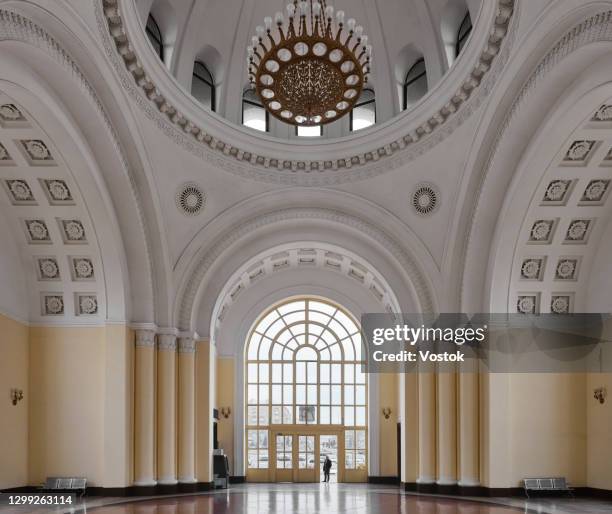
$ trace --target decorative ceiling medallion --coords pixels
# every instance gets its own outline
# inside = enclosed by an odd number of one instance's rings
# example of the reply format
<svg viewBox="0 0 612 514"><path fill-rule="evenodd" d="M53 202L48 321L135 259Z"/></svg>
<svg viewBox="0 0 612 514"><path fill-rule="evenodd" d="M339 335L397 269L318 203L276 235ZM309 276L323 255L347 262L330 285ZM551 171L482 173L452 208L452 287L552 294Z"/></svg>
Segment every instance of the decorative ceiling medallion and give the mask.
<svg viewBox="0 0 612 514"><path fill-rule="evenodd" d="M64 180L58 179L41 179L41 183L51 205L74 205L74 199L68 186Z"/></svg>
<svg viewBox="0 0 612 514"><path fill-rule="evenodd" d="M569 257L565 258L561 258L558 262L555 273L555 280L568 281L573 281L577 280L578 269L579 263L579 258L575 257Z"/></svg>
<svg viewBox="0 0 612 514"><path fill-rule="evenodd" d="M605 104L601 106L593 116L592 121L599 122L612 121L612 105Z"/></svg>
<svg viewBox="0 0 612 514"><path fill-rule="evenodd" d="M554 235L555 228L558 220L554 219L552 220L538 220L534 223L530 232L529 239L529 244L550 244Z"/></svg>
<svg viewBox="0 0 612 514"><path fill-rule="evenodd" d="M255 88L266 110L283 122L298 126L314 126L332 122L349 113L361 94L371 68L372 46L368 44L368 38L352 18L345 23L345 11L334 12L334 6L328 6L326 0L294 0L287 5L287 24L282 12L277 12L274 19L266 17L263 25L256 28L257 35L252 38L252 44L247 48L248 60L248 71L251 87Z"/></svg>
<svg viewBox="0 0 612 514"><path fill-rule="evenodd" d="M78 316L90 316L98 314L98 304L97 295L94 293L75 293L75 302L76 310L75 314Z"/></svg>
<svg viewBox="0 0 612 514"><path fill-rule="evenodd" d="M580 200L580 205L601 205L605 202L610 190L610 180L606 179L598 179L594 180L591 180L587 186Z"/></svg>
<svg viewBox="0 0 612 514"><path fill-rule="evenodd" d="M581 140L577 141L574 141L567 151L562 163L562 165L577 166L583 166L587 164L594 151L597 146L598 141L588 140Z"/></svg>
<svg viewBox="0 0 612 514"><path fill-rule="evenodd" d="M44 220L38 219L31 219L27 220L24 220L28 241L32 244L50 244L52 243L49 231L47 226Z"/></svg>
<svg viewBox="0 0 612 514"><path fill-rule="evenodd" d="M12 165L13 161L5 146L0 143L0 165Z"/></svg>
<svg viewBox="0 0 612 514"><path fill-rule="evenodd" d="M573 180L552 180L546 190L544 197L542 201L542 205L550 205L561 206L566 204L571 192L573 184Z"/></svg>
<svg viewBox="0 0 612 514"><path fill-rule="evenodd" d="M95 3L98 26L102 36L106 53L113 63L128 93L165 134L186 150L203 159L213 162L226 171L258 181L309 186L341 183L368 178L396 168L407 160L413 160L441 142L467 119L488 94L509 58L517 24L509 31L517 4L515 0L500 0L492 6L495 12L487 40L471 70L458 82L457 89L425 121L375 148L361 148L356 153L328 161L312 160L286 160L275 155L261 154L235 146L233 141L219 140L219 135L209 133L196 120L191 119L179 110L172 100L163 93L163 88L152 79L152 74L144 68L131 40L130 31L142 28L126 24L126 16L121 12L119 0L100 0ZM378 161L392 156L397 157L385 166ZM314 176L310 171L333 172ZM216 157L210 154L206 146L217 153ZM285 170L292 170L292 174L279 174ZM239 164L230 162L233 157ZM195 140L206 145L194 144Z"/></svg>
<svg viewBox="0 0 612 514"><path fill-rule="evenodd" d="M546 257L537 257L524 260L521 266L521 280L541 281L543 277L545 266Z"/></svg>
<svg viewBox="0 0 612 514"><path fill-rule="evenodd" d="M517 313L522 314L539 314L540 294L538 293L529 293L527 294L522 294L518 296L516 306Z"/></svg>
<svg viewBox="0 0 612 514"><path fill-rule="evenodd" d="M86 235L85 230L81 221L73 219L62 219L59 220L63 238L65 244L83 244L87 243Z"/></svg>
<svg viewBox="0 0 612 514"><path fill-rule="evenodd" d="M551 300L550 309L551 313L556 314L568 314L571 312L572 308L573 299L572 295L562 294L551 295Z"/></svg>
<svg viewBox="0 0 612 514"><path fill-rule="evenodd" d="M36 205L36 201L30 187L26 181L21 179L8 179L3 182L6 190L13 205Z"/></svg>
<svg viewBox="0 0 612 514"><path fill-rule="evenodd" d="M0 105L0 126L5 127L19 127L28 126L27 120L23 114L17 106L13 104L9 103Z"/></svg>
<svg viewBox="0 0 612 514"><path fill-rule="evenodd" d="M175 199L178 209L184 214L188 216L194 216L200 213L204 209L206 198L204 193L198 184L192 183L186 183L178 188Z"/></svg>
<svg viewBox="0 0 612 514"><path fill-rule="evenodd" d="M55 163L50 151L46 145L42 140L20 140L19 142L24 152L24 154L30 165L54 165Z"/></svg>
<svg viewBox="0 0 612 514"><path fill-rule="evenodd" d="M572 220L567 230L564 242L566 244L586 244L593 225L593 219L578 219L576 220Z"/></svg>
<svg viewBox="0 0 612 514"><path fill-rule="evenodd" d="M42 312L43 316L60 316L64 314L64 301L63 294L59 293L42 293Z"/></svg>
<svg viewBox="0 0 612 514"><path fill-rule="evenodd" d="M95 277L94 268L92 260L88 257L69 257L72 280L75 281L94 281Z"/></svg>
<svg viewBox="0 0 612 514"><path fill-rule="evenodd" d="M58 263L56 258L52 257L37 257L36 259L38 278L41 281L59 281L61 277L60 276L60 271Z"/></svg>
<svg viewBox="0 0 612 514"><path fill-rule="evenodd" d="M413 207L417 213L422 216L426 216L434 213L438 208L440 195L439 190L435 185L428 183L423 183L416 186L416 188L412 196L412 203Z"/></svg>

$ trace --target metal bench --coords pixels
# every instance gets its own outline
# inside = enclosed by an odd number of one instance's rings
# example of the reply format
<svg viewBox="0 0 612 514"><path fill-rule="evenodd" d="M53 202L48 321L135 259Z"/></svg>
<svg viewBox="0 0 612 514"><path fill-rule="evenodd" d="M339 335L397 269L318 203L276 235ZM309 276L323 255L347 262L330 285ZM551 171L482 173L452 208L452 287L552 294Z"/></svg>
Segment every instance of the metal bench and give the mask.
<svg viewBox="0 0 612 514"><path fill-rule="evenodd" d="M86 493L87 479L82 477L47 477L45 484L40 488L44 491L80 491L79 497L82 497Z"/></svg>
<svg viewBox="0 0 612 514"><path fill-rule="evenodd" d="M569 487L565 477L545 477L543 478L527 478L523 480L525 493L528 498L530 498L530 492L544 491L549 492L562 492L567 493L573 497L573 489Z"/></svg>

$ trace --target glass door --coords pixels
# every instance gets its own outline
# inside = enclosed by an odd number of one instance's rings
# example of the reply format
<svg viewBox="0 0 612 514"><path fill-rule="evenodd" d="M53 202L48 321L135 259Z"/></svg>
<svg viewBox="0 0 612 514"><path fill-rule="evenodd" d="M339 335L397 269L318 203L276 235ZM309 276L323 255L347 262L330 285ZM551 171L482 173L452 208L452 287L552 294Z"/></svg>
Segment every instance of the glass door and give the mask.
<svg viewBox="0 0 612 514"><path fill-rule="evenodd" d="M298 461L296 482L314 482L318 481L318 471L315 439L316 435L298 435Z"/></svg>
<svg viewBox="0 0 612 514"><path fill-rule="evenodd" d="M339 459L338 435L319 435L319 467L321 475L321 481L325 480L324 469L326 458L331 459L331 466L329 476L329 482L338 483Z"/></svg>
<svg viewBox="0 0 612 514"><path fill-rule="evenodd" d="M293 454L293 436L284 434L276 434L275 440L276 444L275 451L275 476L274 480L277 482L293 482L293 465L294 461Z"/></svg>

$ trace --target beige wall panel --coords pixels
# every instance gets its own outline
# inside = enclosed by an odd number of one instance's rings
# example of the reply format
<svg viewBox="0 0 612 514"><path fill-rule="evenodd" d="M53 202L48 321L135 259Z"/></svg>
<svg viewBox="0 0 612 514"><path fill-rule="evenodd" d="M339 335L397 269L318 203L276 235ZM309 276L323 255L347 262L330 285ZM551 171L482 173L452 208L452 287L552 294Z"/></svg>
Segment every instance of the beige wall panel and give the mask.
<svg viewBox="0 0 612 514"><path fill-rule="evenodd" d="M218 426L218 435L219 445L225 452L228 457L230 465L230 473L234 475L234 421L236 413L234 406L234 390L236 381L235 374L235 358L219 357L217 360L216 383L217 381L216 394L216 406L218 409L230 407L231 411L231 415L227 418L220 414Z"/></svg>
<svg viewBox="0 0 612 514"><path fill-rule="evenodd" d="M0 404L0 457L0 489L27 485L28 481L28 411L30 399L30 391L28 385L28 360L29 356L28 337L28 327L7 317L0 315L0 390L2 397ZM13 407L10 397L10 391L15 388L23 390L24 398Z"/></svg>

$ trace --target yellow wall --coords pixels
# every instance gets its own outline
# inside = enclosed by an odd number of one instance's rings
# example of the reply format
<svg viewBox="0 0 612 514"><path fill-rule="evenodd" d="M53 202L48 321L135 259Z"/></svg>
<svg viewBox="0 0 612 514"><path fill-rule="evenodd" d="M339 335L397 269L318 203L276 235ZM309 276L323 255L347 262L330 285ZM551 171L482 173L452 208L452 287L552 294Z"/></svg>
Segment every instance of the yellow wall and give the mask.
<svg viewBox="0 0 612 514"><path fill-rule="evenodd" d="M1 315L0 317L0 420L0 489L27 485L28 479L28 408L30 400L30 391L28 385L28 327ZM24 399L13 407L9 393L12 388L23 389Z"/></svg>
<svg viewBox="0 0 612 514"><path fill-rule="evenodd" d="M483 451L485 455L484 476L484 485L491 487L518 487L524 478L531 476L565 476L573 486L587 486L587 465L586 458L587 440L586 405L584 398L586 387L586 376L582 374L519 374L509 375L495 374L489 376L486 382L490 388L486 397L488 405L484 415L487 425L483 442Z"/></svg>
<svg viewBox="0 0 612 514"><path fill-rule="evenodd" d="M380 476L391 476L395 477L398 475L397 456L397 424L399 404L398 397L399 379L398 374L382 373L378 375L379 383L379 405L372 411L380 418L379 422L380 426L379 444L380 450ZM390 407L392 412L388 420L382 413L382 408Z"/></svg>
<svg viewBox="0 0 612 514"><path fill-rule="evenodd" d="M131 332L122 326L103 327L32 327L30 331L30 379L29 484L42 483L47 476L86 476L91 486L118 487L130 485L132 478L132 351L133 344Z"/></svg>
<svg viewBox="0 0 612 514"><path fill-rule="evenodd" d="M215 405L215 384L216 360L215 347L207 341L197 341L196 346L195 366L196 370L196 455L195 463L196 467L196 477L198 482L213 482L212 465L213 435L213 409Z"/></svg>
<svg viewBox="0 0 612 514"><path fill-rule="evenodd" d="M612 490L612 374L589 374L587 378L587 388L585 396L587 407L587 431L588 435L587 452L587 464L588 486L594 488ZM594 390L600 387L607 387L608 396L604 404L600 404L594 397Z"/></svg>
<svg viewBox="0 0 612 514"><path fill-rule="evenodd" d="M231 415L226 419L220 412L220 418L218 424L218 435L219 447L223 449L228 457L230 465L230 473L234 475L234 422L236 411L234 407L235 369L235 362L234 358L221 357L217 358L216 389L216 406L219 410L222 408L231 408Z"/></svg>

